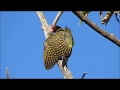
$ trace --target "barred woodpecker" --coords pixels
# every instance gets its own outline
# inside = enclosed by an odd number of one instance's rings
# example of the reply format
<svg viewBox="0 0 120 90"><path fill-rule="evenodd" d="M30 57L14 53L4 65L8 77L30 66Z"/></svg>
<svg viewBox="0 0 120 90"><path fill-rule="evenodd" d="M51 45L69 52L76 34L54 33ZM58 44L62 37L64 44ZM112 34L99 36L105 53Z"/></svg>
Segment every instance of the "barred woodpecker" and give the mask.
<svg viewBox="0 0 120 90"><path fill-rule="evenodd" d="M46 70L48 70L52 68L58 61L59 60L64 60L64 63L62 64L63 68L65 64L67 67L67 62L69 57L70 57L72 50L72 48L74 44L73 37L71 31L68 27L64 28L62 28L59 26L54 26L52 29L53 34L52 34L45 40L44 47L44 65Z"/></svg>

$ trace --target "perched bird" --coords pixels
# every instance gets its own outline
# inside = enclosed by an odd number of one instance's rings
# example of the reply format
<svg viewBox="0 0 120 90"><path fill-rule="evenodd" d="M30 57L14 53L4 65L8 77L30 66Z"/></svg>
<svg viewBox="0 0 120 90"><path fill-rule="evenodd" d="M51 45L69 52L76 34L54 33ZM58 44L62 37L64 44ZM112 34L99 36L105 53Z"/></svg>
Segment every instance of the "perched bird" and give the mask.
<svg viewBox="0 0 120 90"><path fill-rule="evenodd" d="M67 67L67 62L69 57L70 57L72 51L73 43L74 45L72 34L70 29L66 27L65 29L64 27L64 29L59 26L54 26L56 27L52 28L53 32L54 33L50 35L46 40L44 44L44 65L46 70L48 70L52 68L58 61L59 60L64 60L64 62L62 66L64 66L64 63Z"/></svg>

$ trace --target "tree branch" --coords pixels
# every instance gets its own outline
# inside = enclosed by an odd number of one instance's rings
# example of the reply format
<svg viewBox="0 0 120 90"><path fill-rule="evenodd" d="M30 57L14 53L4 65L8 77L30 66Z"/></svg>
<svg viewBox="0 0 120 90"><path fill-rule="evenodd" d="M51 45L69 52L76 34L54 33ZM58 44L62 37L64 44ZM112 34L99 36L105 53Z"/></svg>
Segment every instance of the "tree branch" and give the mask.
<svg viewBox="0 0 120 90"><path fill-rule="evenodd" d="M60 17L63 13L63 11L59 11L54 20L52 24L50 25L56 25L56 24L58 21Z"/></svg>
<svg viewBox="0 0 120 90"><path fill-rule="evenodd" d="M6 79L9 79L9 71L7 66L6 69Z"/></svg>
<svg viewBox="0 0 120 90"><path fill-rule="evenodd" d="M103 18L102 23L103 24L105 24L105 27L109 21L111 17L114 13L114 11L108 11L105 17Z"/></svg>
<svg viewBox="0 0 120 90"><path fill-rule="evenodd" d="M59 60L58 63L57 63L60 69L63 74L65 79L73 79L72 73L70 71L67 67L66 64L63 68L62 66L63 60Z"/></svg>
<svg viewBox="0 0 120 90"><path fill-rule="evenodd" d="M42 24L42 28L44 32L45 36L46 40L47 39L52 31L51 27L49 26L46 20L46 19L43 14L42 11L36 11L37 14L40 19L40 20Z"/></svg>
<svg viewBox="0 0 120 90"><path fill-rule="evenodd" d="M83 74L81 79L83 79L87 73L88 72L84 72L84 74Z"/></svg>
<svg viewBox="0 0 120 90"><path fill-rule="evenodd" d="M115 15L117 21L120 22L118 18L117 17L118 14L120 17L120 11L114 11Z"/></svg>
<svg viewBox="0 0 120 90"><path fill-rule="evenodd" d="M46 39L48 38L52 30L51 27L50 28L46 20L45 16L44 16L42 11L36 11L37 14L40 19L40 20L42 24L43 29ZM72 75L66 66L64 67L63 68L61 62L62 64L63 60L59 60L58 63L57 63L65 78L65 79L69 79L73 78ZM56 18L53 23L57 23L58 20ZM55 22L55 20L56 20L56 21Z"/></svg>
<svg viewBox="0 0 120 90"><path fill-rule="evenodd" d="M115 44L119 46L120 48L120 40L118 39L112 34L107 33L105 30L103 30L100 28L95 24L87 18L83 16L81 12L77 11L72 11L77 17L81 19L89 26L94 30L103 36L111 41Z"/></svg>

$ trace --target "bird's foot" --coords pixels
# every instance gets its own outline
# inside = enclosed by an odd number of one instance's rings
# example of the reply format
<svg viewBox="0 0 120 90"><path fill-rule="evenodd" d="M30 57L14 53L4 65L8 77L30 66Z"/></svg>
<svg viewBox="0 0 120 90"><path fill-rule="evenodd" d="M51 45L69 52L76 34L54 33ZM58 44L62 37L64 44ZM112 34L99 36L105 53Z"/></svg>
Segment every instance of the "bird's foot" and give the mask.
<svg viewBox="0 0 120 90"><path fill-rule="evenodd" d="M62 56L62 65L63 69L65 65L67 68L67 58L64 56Z"/></svg>

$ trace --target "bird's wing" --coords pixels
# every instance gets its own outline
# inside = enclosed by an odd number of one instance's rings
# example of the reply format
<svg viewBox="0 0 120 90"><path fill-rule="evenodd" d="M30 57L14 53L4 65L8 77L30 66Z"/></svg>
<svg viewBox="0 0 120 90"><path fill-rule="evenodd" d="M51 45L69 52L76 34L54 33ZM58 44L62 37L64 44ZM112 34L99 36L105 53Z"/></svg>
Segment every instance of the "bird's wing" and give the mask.
<svg viewBox="0 0 120 90"><path fill-rule="evenodd" d="M56 62L57 64L58 60L60 60L62 56L69 56L70 52L70 48L67 46L69 45L62 41L64 40L60 39L62 38L56 37L53 35L50 39L49 36L46 42L45 41L44 52L44 65L47 70L52 68L55 64Z"/></svg>

